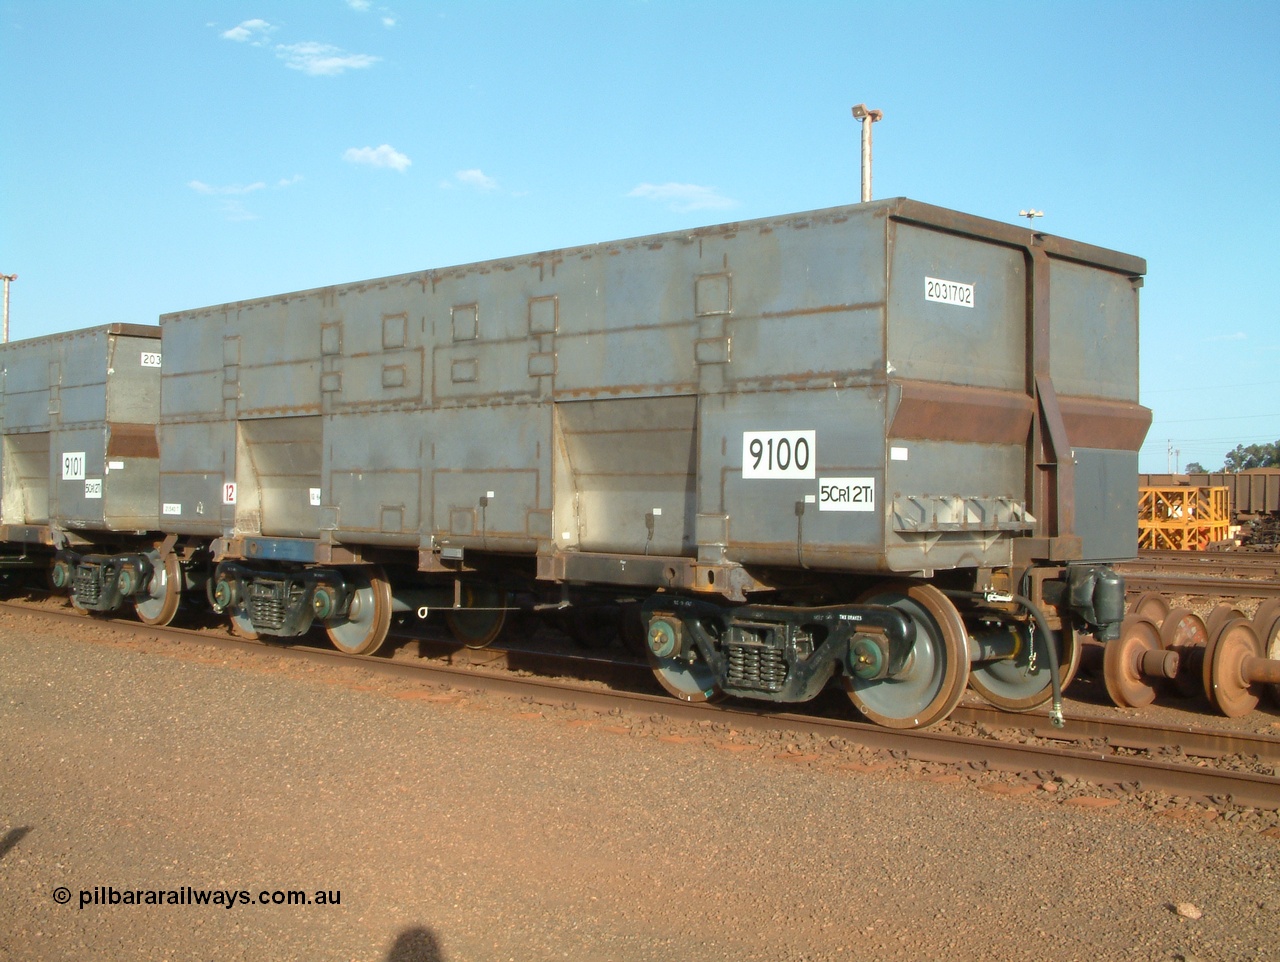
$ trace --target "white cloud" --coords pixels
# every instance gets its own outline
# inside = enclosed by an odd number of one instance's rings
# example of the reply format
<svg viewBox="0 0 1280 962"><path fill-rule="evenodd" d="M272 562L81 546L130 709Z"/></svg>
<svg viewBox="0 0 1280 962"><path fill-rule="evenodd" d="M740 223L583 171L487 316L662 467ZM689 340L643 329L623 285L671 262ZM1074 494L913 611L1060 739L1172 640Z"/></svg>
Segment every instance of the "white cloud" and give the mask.
<svg viewBox="0 0 1280 962"><path fill-rule="evenodd" d="M282 44L275 46L277 56L284 61L287 67L298 70L313 76L326 75L337 75L349 69L365 69L377 63L381 58L370 55L348 53L335 46L311 41L292 44Z"/></svg>
<svg viewBox="0 0 1280 962"><path fill-rule="evenodd" d="M642 183L631 190L626 196L654 200L665 204L673 210L684 212L703 209L723 209L737 206L738 202L719 193L715 188L692 184L670 183L662 184Z"/></svg>
<svg viewBox="0 0 1280 962"><path fill-rule="evenodd" d="M225 196L241 196L267 189L268 185L262 181L255 182L245 185L236 184L221 186L214 186L198 180L193 180L188 182L187 186L198 193L206 195ZM282 178L275 183L274 189L284 189L304 180L301 174L296 174L289 178Z"/></svg>
<svg viewBox="0 0 1280 962"><path fill-rule="evenodd" d="M402 173L413 163L408 156L396 150L386 143L376 148L367 147L357 148L350 148L344 152L343 159L350 163L363 164L375 167L394 169Z"/></svg>
<svg viewBox="0 0 1280 962"><path fill-rule="evenodd" d="M276 29L267 21L260 19L251 19L241 23L236 27L223 32L221 36L225 39L243 43L247 42L257 46L263 46L268 35Z"/></svg>
<svg viewBox="0 0 1280 962"><path fill-rule="evenodd" d="M496 180L486 175L479 169L458 170L454 175L455 183L481 191L489 191L496 190L499 186Z"/></svg>
<svg viewBox="0 0 1280 962"><path fill-rule="evenodd" d="M1247 339L1246 333L1242 332L1234 332L1236 333L1218 335L1205 338L1206 342L1242 341Z"/></svg>
<svg viewBox="0 0 1280 962"><path fill-rule="evenodd" d="M398 17L389 7L378 7L379 19L383 26L389 29L396 25ZM373 8L373 0L344 0L350 9L359 13L367 13Z"/></svg>
<svg viewBox="0 0 1280 962"><path fill-rule="evenodd" d="M303 180L302 175L296 174L289 178L281 178L271 187L264 182L260 181L245 185L235 184L221 186L213 185L197 180L190 180L186 186L199 194L218 198L218 206L226 220L236 222L257 220L260 215L246 208L241 198L256 192L269 189L279 190L286 189Z"/></svg>
<svg viewBox="0 0 1280 962"><path fill-rule="evenodd" d="M259 190L265 189L267 185L261 181L246 185L213 186L197 180L193 180L187 183L189 187L199 193L207 195L232 196L240 196L252 193Z"/></svg>

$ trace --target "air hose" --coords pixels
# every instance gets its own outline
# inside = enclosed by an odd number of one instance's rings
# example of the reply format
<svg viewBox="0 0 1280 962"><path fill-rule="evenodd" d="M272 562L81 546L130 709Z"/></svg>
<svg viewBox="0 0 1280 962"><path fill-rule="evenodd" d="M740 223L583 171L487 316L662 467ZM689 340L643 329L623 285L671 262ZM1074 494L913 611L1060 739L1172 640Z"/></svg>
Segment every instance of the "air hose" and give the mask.
<svg viewBox="0 0 1280 962"><path fill-rule="evenodd" d="M967 591L948 590L943 592L949 596L975 599L990 603L994 601L1011 601L1026 609L1032 617L1037 627L1046 639L1046 648L1048 656L1052 690L1052 700L1049 715L1051 724L1056 728L1063 728L1065 724L1062 703L1061 673L1057 648L1052 631L1048 628L1047 619L1042 609L1027 597L1019 594L987 593Z"/></svg>

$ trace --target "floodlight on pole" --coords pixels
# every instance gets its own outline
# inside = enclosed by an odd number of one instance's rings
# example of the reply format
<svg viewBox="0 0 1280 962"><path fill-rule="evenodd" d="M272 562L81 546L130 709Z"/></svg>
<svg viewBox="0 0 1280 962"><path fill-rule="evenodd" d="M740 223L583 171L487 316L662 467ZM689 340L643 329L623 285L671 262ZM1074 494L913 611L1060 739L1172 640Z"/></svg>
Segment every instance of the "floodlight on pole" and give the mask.
<svg viewBox="0 0 1280 962"><path fill-rule="evenodd" d="M859 104L851 108L854 119L861 122L861 202L869 202L872 198L872 124L883 119L883 111L868 109L865 104Z"/></svg>
<svg viewBox="0 0 1280 962"><path fill-rule="evenodd" d="M1040 217L1044 217L1044 212L1030 208L1019 212L1019 217L1026 217L1031 225L1034 223L1034 219Z"/></svg>
<svg viewBox="0 0 1280 962"><path fill-rule="evenodd" d="M3 280L3 343L8 343L9 339L9 286L12 281L16 281L19 275L15 274L0 274L0 280Z"/></svg>

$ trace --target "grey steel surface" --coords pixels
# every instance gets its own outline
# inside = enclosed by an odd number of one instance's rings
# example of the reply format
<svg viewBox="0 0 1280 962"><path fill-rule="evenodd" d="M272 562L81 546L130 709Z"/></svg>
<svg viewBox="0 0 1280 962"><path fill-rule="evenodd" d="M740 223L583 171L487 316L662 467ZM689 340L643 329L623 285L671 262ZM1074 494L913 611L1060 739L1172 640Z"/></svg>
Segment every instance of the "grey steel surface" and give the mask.
<svg viewBox="0 0 1280 962"><path fill-rule="evenodd" d="M1136 554L1135 462L1150 413L1137 405L1137 291L1146 263L1133 257L900 199L377 279L163 316L162 494L169 530L520 552L680 555L702 561L910 573L1011 563L1014 540L1034 536L1051 552L1077 538L1083 559ZM753 438L806 448L807 469L751 478L743 463ZM928 278L946 282L970 303L928 297ZM856 489L872 495L854 511L823 496Z"/></svg>
<svg viewBox="0 0 1280 962"><path fill-rule="evenodd" d="M116 324L0 345L3 383L0 399L3 468L0 519L5 525L45 525L62 532L155 530L158 526L158 454L155 430L160 408L160 328L153 326Z"/></svg>

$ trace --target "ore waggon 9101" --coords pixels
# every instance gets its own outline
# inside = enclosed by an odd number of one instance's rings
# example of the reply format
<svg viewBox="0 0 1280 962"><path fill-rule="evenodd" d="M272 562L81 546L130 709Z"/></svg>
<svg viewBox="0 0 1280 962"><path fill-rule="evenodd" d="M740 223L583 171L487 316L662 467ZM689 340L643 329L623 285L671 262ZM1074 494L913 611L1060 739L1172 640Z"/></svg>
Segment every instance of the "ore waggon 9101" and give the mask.
<svg viewBox="0 0 1280 962"><path fill-rule="evenodd" d="M338 649L365 654L381 646L395 613L441 609L460 643L486 645L516 607L566 609L634 601L654 674L670 693L691 701L730 695L787 702L807 700L835 679L865 716L891 727L927 726L948 716L968 684L997 705L1020 711L1045 703L1078 662L1080 632L1113 638L1123 617L1123 584L1107 564L1136 554L1136 455L1151 417L1138 398L1138 292L1146 263L1130 256L900 198L427 271L163 315L155 330L116 327L6 346L3 521L10 563L45 549L56 580L90 611L132 604L152 624L171 620L184 597L205 598L243 634L292 637L320 624Z"/></svg>

